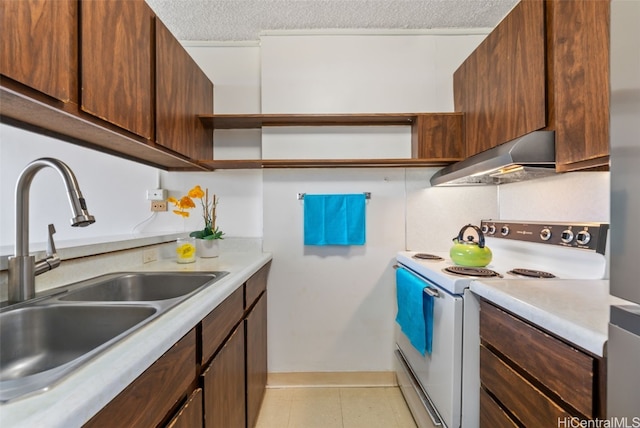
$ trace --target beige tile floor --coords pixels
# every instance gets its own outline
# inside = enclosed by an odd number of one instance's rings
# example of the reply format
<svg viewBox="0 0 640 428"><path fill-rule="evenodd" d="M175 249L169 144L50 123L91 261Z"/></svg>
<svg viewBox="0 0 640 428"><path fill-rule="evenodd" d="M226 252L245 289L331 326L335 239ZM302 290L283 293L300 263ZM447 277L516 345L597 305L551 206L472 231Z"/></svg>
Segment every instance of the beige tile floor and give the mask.
<svg viewBox="0 0 640 428"><path fill-rule="evenodd" d="M399 389L392 387L368 387L364 388L354 387L336 387L322 388L268 388L260 412L256 428L415 428L416 426Z"/></svg>

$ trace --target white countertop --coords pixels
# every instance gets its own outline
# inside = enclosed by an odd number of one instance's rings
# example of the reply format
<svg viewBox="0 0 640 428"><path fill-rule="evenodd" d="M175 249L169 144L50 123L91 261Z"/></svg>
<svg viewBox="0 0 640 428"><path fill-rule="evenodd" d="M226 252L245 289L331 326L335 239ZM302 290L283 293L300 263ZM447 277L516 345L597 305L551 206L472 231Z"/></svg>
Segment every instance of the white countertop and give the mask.
<svg viewBox="0 0 640 428"><path fill-rule="evenodd" d="M609 280L539 280L535 279L509 280L492 279L473 281L470 286L471 291L523 318L597 356L603 356L605 343L608 337L609 307L616 304L629 304L624 300L609 295Z"/></svg>
<svg viewBox="0 0 640 428"><path fill-rule="evenodd" d="M25 427L66 427L81 426L110 401L190 330L205 316L271 259L271 254L258 252L232 253L223 252L218 258L208 259L198 258L195 263L180 265L173 260L162 260L142 265L138 269L126 271L227 271L231 273L170 310L95 358L55 385L50 390L38 393L0 405L0 425L14 428Z"/></svg>

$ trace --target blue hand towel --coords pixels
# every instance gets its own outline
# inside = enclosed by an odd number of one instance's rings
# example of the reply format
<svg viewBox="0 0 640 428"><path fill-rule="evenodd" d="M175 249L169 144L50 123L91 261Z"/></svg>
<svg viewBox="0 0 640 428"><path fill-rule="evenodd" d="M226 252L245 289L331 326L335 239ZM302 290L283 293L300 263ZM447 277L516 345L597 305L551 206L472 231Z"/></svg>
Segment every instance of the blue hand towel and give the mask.
<svg viewBox="0 0 640 428"><path fill-rule="evenodd" d="M433 323L433 297L423 292L425 283L407 270L399 267L396 271L397 301L398 310L396 321L400 326L402 331L409 339L412 344L423 356L427 353L430 355L432 351Z"/></svg>
<svg viewBox="0 0 640 428"><path fill-rule="evenodd" d="M311 195L307 194L304 198L304 245L364 245L366 228L365 215L366 200L364 194L324 195Z"/></svg>

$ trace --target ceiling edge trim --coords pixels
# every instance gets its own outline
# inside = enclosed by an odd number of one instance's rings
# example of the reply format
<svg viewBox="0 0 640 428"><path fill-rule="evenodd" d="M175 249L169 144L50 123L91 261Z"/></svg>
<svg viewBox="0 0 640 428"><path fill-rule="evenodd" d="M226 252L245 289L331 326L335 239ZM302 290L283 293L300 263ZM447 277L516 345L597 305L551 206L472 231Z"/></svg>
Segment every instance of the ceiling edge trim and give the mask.
<svg viewBox="0 0 640 428"><path fill-rule="evenodd" d="M488 35L494 28L435 28L433 29L408 29L404 30L400 29L321 29L277 30L264 30L259 33L260 37L273 36L307 36L330 35L386 36L428 35Z"/></svg>

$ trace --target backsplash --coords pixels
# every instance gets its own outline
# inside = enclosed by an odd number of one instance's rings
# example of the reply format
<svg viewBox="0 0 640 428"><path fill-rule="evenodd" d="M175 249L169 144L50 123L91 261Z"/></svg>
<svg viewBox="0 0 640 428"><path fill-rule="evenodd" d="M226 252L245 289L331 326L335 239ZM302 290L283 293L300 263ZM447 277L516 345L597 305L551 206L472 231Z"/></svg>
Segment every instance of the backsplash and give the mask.
<svg viewBox="0 0 640 428"><path fill-rule="evenodd" d="M451 245L451 240L466 223L479 224L481 219L497 219L527 221L554 221L609 222L609 172L574 172L528 181L492 186L446 187L430 187L429 179L437 169L432 167L423 169L408 169L406 181L407 191L406 250L418 250L427 248L431 251L448 251Z"/></svg>
<svg viewBox="0 0 640 428"><path fill-rule="evenodd" d="M510 220L530 220L601 222L610 223L610 172L572 172L544 178L499 186L498 190L499 218Z"/></svg>

